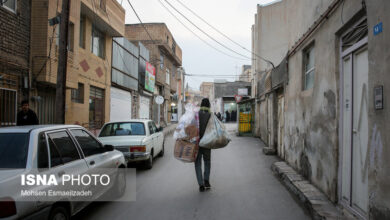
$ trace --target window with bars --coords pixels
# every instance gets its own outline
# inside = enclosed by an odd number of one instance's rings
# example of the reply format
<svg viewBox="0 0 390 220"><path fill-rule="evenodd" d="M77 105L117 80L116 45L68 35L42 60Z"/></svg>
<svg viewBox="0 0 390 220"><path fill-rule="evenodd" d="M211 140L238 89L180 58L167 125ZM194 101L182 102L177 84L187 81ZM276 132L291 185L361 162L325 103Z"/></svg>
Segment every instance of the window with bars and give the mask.
<svg viewBox="0 0 390 220"><path fill-rule="evenodd" d="M76 89L72 89L71 92L71 98L72 102L79 103L84 103L84 84L80 83L78 83L78 88Z"/></svg>
<svg viewBox="0 0 390 220"><path fill-rule="evenodd" d="M307 90L313 88L314 84L315 72L315 55L314 44L313 44L303 51L304 73L303 80L304 78L303 90Z"/></svg>
<svg viewBox="0 0 390 220"><path fill-rule="evenodd" d="M17 104L17 92L14 90L0 88L0 127L5 126L15 126L16 124Z"/></svg>

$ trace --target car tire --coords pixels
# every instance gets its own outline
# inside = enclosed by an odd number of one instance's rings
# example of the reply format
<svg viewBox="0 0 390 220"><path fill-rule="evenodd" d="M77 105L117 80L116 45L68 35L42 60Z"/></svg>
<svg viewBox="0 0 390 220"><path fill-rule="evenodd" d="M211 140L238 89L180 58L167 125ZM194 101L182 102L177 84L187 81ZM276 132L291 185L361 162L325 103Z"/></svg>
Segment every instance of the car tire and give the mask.
<svg viewBox="0 0 390 220"><path fill-rule="evenodd" d="M162 149L160 153L159 152L159 157L163 157L164 155L165 148L165 144L163 140L163 142Z"/></svg>
<svg viewBox="0 0 390 220"><path fill-rule="evenodd" d="M116 175L116 180L115 184L113 188L113 195L116 197L114 198L119 198L123 196L126 190L126 169L124 168L118 168L117 177Z"/></svg>
<svg viewBox="0 0 390 220"><path fill-rule="evenodd" d="M153 150L152 150L149 158L146 162L146 167L147 169L151 169L153 166Z"/></svg>
<svg viewBox="0 0 390 220"><path fill-rule="evenodd" d="M70 214L68 210L68 209L63 206L54 206L50 212L49 219L50 220L70 220Z"/></svg>

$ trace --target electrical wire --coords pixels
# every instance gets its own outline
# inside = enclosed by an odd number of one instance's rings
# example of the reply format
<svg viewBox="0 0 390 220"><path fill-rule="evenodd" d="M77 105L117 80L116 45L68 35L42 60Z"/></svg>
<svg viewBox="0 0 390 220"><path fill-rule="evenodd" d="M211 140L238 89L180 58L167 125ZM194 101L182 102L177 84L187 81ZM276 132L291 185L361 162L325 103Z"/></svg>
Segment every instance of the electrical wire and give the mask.
<svg viewBox="0 0 390 220"><path fill-rule="evenodd" d="M137 18L146 32L153 44L155 44L155 41L154 41L146 27L140 18L138 14L133 6L130 1L131 0L127 0L127 1L131 7Z"/></svg>
<svg viewBox="0 0 390 220"><path fill-rule="evenodd" d="M246 58L250 60L253 59L236 51L228 47L224 44L220 42L214 38L209 34L198 26L188 18L181 12L177 9L169 2L166 0L164 1L179 14L195 27L204 34L218 44L228 50L236 54Z"/></svg>
<svg viewBox="0 0 390 220"><path fill-rule="evenodd" d="M202 38L197 34L193 31L181 21L178 17L173 14L174 13L164 5L161 0L158 0L161 5L179 22L180 23L190 32L194 35L200 40L207 45L217 51L223 54L232 58L242 60L246 60L246 59L233 56L215 47Z"/></svg>
<svg viewBox="0 0 390 220"><path fill-rule="evenodd" d="M54 36L57 26L57 25L56 23L53 27L53 30L52 35L50 39L49 53L47 58L40 69L38 73L34 76L32 76L36 78L35 79L39 77L47 63L48 60L51 59L51 55L52 47L54 40ZM59 0L57 0L56 11L57 14L59 4ZM49 68L51 69L51 67ZM51 72L51 70L49 71Z"/></svg>
<svg viewBox="0 0 390 220"><path fill-rule="evenodd" d="M177 2L185 8L202 21L217 32L230 41L236 45L249 52L253 55L268 63L272 65L274 69L274 64L270 61L266 59L252 51L248 49L242 45L238 43L228 36L214 26L212 25L196 13L179 0L176 0ZM168 0L164 0L166 1Z"/></svg>

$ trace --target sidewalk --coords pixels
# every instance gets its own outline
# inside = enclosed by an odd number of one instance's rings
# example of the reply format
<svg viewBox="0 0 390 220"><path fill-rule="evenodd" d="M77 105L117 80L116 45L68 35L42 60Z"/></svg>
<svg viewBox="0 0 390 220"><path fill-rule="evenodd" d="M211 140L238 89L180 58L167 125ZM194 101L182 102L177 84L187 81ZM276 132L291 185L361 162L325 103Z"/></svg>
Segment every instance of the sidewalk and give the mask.
<svg viewBox="0 0 390 220"><path fill-rule="evenodd" d="M271 167L272 171L279 177L288 190L294 194L304 205L308 209L311 214L313 219L324 220L349 220L356 219L352 215L337 207L327 199L327 197L313 185L308 181L306 180L291 167L287 163L282 161L283 162L275 162Z"/></svg>
<svg viewBox="0 0 390 220"><path fill-rule="evenodd" d="M175 123L173 124L167 125L167 127L165 127L163 131L164 135L165 136L169 136L167 135L173 134L174 130L176 129L177 123Z"/></svg>

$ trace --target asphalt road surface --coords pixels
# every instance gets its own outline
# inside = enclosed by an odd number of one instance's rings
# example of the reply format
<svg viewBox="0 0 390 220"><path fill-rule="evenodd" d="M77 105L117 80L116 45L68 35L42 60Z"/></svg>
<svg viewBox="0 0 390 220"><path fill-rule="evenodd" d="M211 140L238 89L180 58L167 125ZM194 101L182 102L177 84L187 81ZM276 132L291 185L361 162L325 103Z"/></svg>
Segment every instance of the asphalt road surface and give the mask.
<svg viewBox="0 0 390 220"><path fill-rule="evenodd" d="M135 202L105 202L93 203L76 215L73 219L103 219L108 220L121 219L164 220L211 219L218 220L235 219L233 220L253 219L260 220L281 219L286 220L294 219L301 220L311 218L274 175L270 169L272 163L278 161L276 157L263 155L262 151L263 145L258 139L250 137L237 137L231 134L232 142L225 148L212 151L211 160L211 172L210 183L213 189L200 193L195 176L194 164L187 164L176 160L173 156L173 148L174 142L171 136L166 138L164 157L156 159L152 170L137 169L137 193ZM228 128L232 132L235 126L229 123Z"/></svg>

